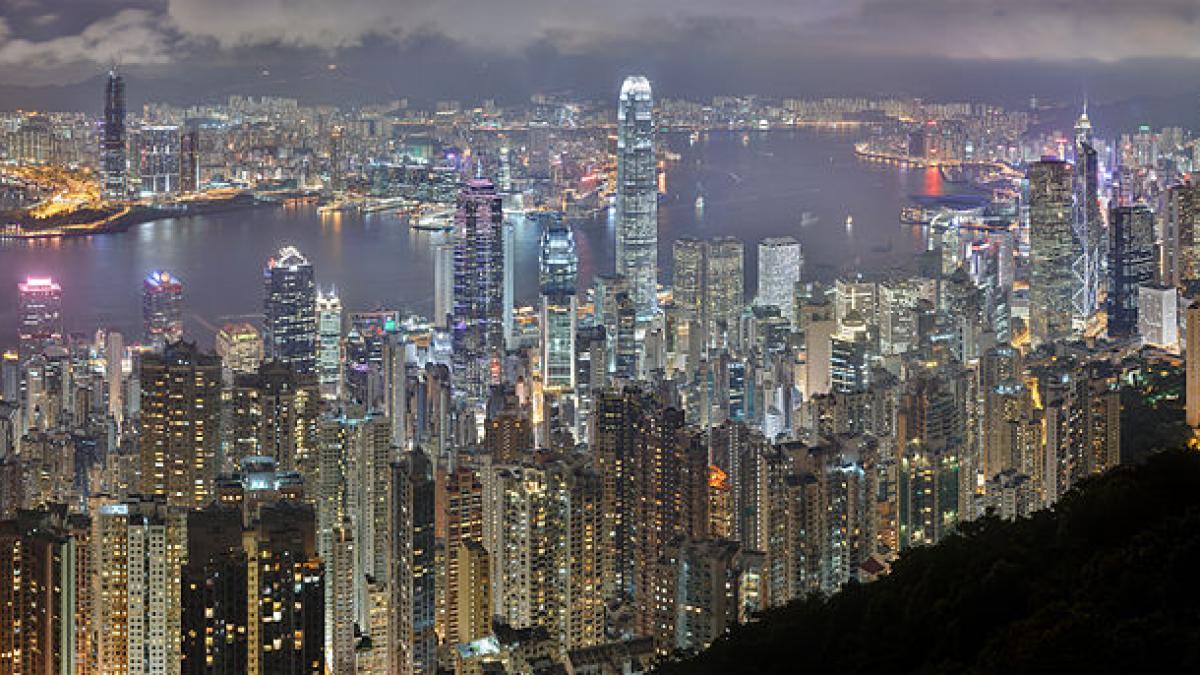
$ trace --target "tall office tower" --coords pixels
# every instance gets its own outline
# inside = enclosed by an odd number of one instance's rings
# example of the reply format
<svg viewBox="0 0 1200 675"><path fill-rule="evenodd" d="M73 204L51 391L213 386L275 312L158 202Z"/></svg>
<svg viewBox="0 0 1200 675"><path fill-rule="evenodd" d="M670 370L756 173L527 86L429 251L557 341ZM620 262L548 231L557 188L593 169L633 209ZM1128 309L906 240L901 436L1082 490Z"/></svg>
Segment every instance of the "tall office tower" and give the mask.
<svg viewBox="0 0 1200 675"><path fill-rule="evenodd" d="M672 293L675 306L682 312L684 317L703 325L707 308L704 296L708 245L705 241L688 237L681 237L673 243L673 265Z"/></svg>
<svg viewBox="0 0 1200 675"><path fill-rule="evenodd" d="M199 130L196 124L190 123L180 131L180 166L179 191L184 194L197 192L200 185L200 149Z"/></svg>
<svg viewBox="0 0 1200 675"><path fill-rule="evenodd" d="M837 328L833 303L823 299L814 299L808 301L798 308L799 322L804 332L805 346L804 384L801 393L807 399L820 394L829 393L832 387L831 356L832 352L832 340Z"/></svg>
<svg viewBox="0 0 1200 675"><path fill-rule="evenodd" d="M503 315L504 285L504 229L501 199L490 179L471 179L459 195L455 220L454 245L454 290L451 328L453 332L453 364L458 386L474 399L481 401L492 381L491 368L493 363L497 363L505 352Z"/></svg>
<svg viewBox="0 0 1200 675"><path fill-rule="evenodd" d="M73 572L77 559L77 543L69 533L65 505L42 510L18 511L16 519L0 521L0 672L43 675L73 672L76 664L75 637L68 628L77 616L77 579Z"/></svg>
<svg viewBox="0 0 1200 675"><path fill-rule="evenodd" d="M568 650L595 645L604 641L604 596L602 592L603 549L601 499L603 492L601 478L588 463L559 458L548 461L526 462L516 466L493 466L488 477L490 501L486 508L495 521L492 564L494 614L516 629L539 628L546 630L555 642Z"/></svg>
<svg viewBox="0 0 1200 675"><path fill-rule="evenodd" d="M125 350L123 337L121 333L111 330L105 337L104 353L105 357L105 372L104 376L107 387L106 397L108 414L120 430L125 415L124 358Z"/></svg>
<svg viewBox="0 0 1200 675"><path fill-rule="evenodd" d="M1099 201L1099 159L1093 144L1092 126L1088 117L1085 103L1082 113L1075 126L1074 221L1074 234L1076 245L1075 260L1073 264L1076 285L1074 290L1073 301L1077 320L1082 324L1090 320L1097 309L1098 291L1104 280L1099 278L1103 267L1102 253L1107 243L1104 239L1104 228Z"/></svg>
<svg viewBox="0 0 1200 675"><path fill-rule="evenodd" d="M201 353L194 344L181 341L167 346L161 354L144 354L140 365L141 401L140 476L142 493L148 495L165 495L168 505L190 508L205 506L213 497L213 486L220 443L220 403L222 375L220 358Z"/></svg>
<svg viewBox="0 0 1200 675"><path fill-rule="evenodd" d="M438 502L442 506L437 515L440 533L444 541L446 563L441 579L443 587L439 594L443 607L439 612L438 631L445 645L451 646L477 639L470 636L478 633L478 617L472 623L470 606L477 591L490 596L491 588L464 593L464 575L471 575L472 571L461 566L464 562L462 556L467 546L481 546L483 542L483 488L478 471L460 462L446 473L438 486L442 493Z"/></svg>
<svg viewBox="0 0 1200 675"><path fill-rule="evenodd" d="M1186 309L1186 318L1185 331L1186 335L1185 362L1185 391L1186 423L1194 429L1200 428L1200 300L1193 300Z"/></svg>
<svg viewBox="0 0 1200 675"><path fill-rule="evenodd" d="M1188 182L1170 187L1162 199L1164 205L1161 260L1161 279L1163 283L1174 285L1185 291L1190 283L1200 280L1200 184Z"/></svg>
<svg viewBox="0 0 1200 675"><path fill-rule="evenodd" d="M577 259L573 234L569 227L557 220L548 225L542 236L540 271L542 349L542 376L544 389L551 392L573 391L575 384L575 350L577 303L576 305Z"/></svg>
<svg viewBox="0 0 1200 675"><path fill-rule="evenodd" d="M514 321L515 293L515 266L516 252L515 225L512 220L505 218L501 226L502 249L503 253L502 274L501 314L502 318L503 343L506 350L517 350L518 344Z"/></svg>
<svg viewBox="0 0 1200 675"><path fill-rule="evenodd" d="M1147 284L1137 287L1138 327L1137 332L1141 337L1143 343L1171 351L1177 351L1179 346L1178 329L1178 289L1172 286Z"/></svg>
<svg viewBox="0 0 1200 675"><path fill-rule="evenodd" d="M803 260L801 246L797 240L790 236L764 239L758 246L758 285L757 304L775 306L780 309L783 317L790 323L794 320L795 310L795 289L801 278Z"/></svg>
<svg viewBox="0 0 1200 675"><path fill-rule="evenodd" d="M315 374L318 333L316 310L316 289L312 264L295 248L289 246L281 249L275 257L270 258L264 271L265 294L264 303L264 344L266 357L276 359L290 365L301 375Z"/></svg>
<svg viewBox="0 0 1200 675"><path fill-rule="evenodd" d="M25 361L49 346L61 343L63 336L62 305L62 288L50 277L30 277L18 285L18 308L19 318L18 331L20 360Z"/></svg>
<svg viewBox="0 0 1200 675"><path fill-rule="evenodd" d="M132 496L122 502L104 504L94 511L92 526L98 589L96 615L98 660L104 672L153 673L175 672L181 656L181 604L179 579L186 543L185 510L168 508L162 496L148 497Z"/></svg>
<svg viewBox="0 0 1200 675"><path fill-rule="evenodd" d="M128 197L126 119L125 87L123 78L115 69L109 71L106 85L103 129L101 133L101 153L102 194L107 200L122 200Z"/></svg>
<svg viewBox="0 0 1200 675"><path fill-rule="evenodd" d="M264 456L274 459L282 469L309 472L316 468L317 428L320 404L318 391L311 379L299 376L289 367L275 360L261 363L255 372L235 374L230 390L231 428L228 433L229 443L226 453L235 462L247 457Z"/></svg>
<svg viewBox="0 0 1200 675"><path fill-rule="evenodd" d="M710 241L705 278L705 300L709 314L711 343L715 345L732 344L738 329L738 321L744 307L744 247L741 240L731 237L719 237Z"/></svg>
<svg viewBox="0 0 1200 675"><path fill-rule="evenodd" d="M671 541L665 550L663 558L655 563L656 584L661 601L657 609L653 634L656 650L662 654L683 651L702 650L737 624L749 619L754 610L762 581L764 561L762 553L751 551L737 541L716 539L698 539L680 537Z"/></svg>
<svg viewBox="0 0 1200 675"><path fill-rule="evenodd" d="M619 292L614 300L615 310L615 323L612 342L613 350L613 378L627 382L641 380L643 360L642 344L637 340L637 329L638 321L636 303L628 292Z"/></svg>
<svg viewBox="0 0 1200 675"><path fill-rule="evenodd" d="M651 84L645 77L633 76L625 78L620 91L617 114L616 264L616 273L628 279L630 292L639 320L648 319L656 311L657 261L657 165Z"/></svg>
<svg viewBox="0 0 1200 675"><path fill-rule="evenodd" d="M224 368L234 374L256 372L261 364L264 356L264 346L259 330L249 323L227 323L219 330L215 339L215 350L217 355L221 357Z"/></svg>
<svg viewBox="0 0 1200 675"><path fill-rule="evenodd" d="M1115 338L1129 338L1136 335L1138 323L1138 287L1144 284L1151 284L1155 281L1154 222L1153 213L1145 204L1132 206L1114 206L1110 211L1108 256L1107 329L1109 336Z"/></svg>
<svg viewBox="0 0 1200 675"><path fill-rule="evenodd" d="M178 126L142 126L137 132L138 168L138 176L140 183L140 193L142 197L158 197L171 196L178 193L181 173L180 148L180 135Z"/></svg>
<svg viewBox="0 0 1200 675"><path fill-rule="evenodd" d="M316 301L316 308L319 336L317 352L317 376L321 394L324 398L335 400L340 397L343 382L342 371L343 358L342 353L342 305L335 288L326 294L318 290Z"/></svg>
<svg viewBox="0 0 1200 675"><path fill-rule="evenodd" d="M431 675L437 672L436 596L435 543L435 488L430 459L420 448L405 454L392 468L393 493L391 519L394 524L392 563L391 637L393 672L409 675Z"/></svg>
<svg viewBox="0 0 1200 675"><path fill-rule="evenodd" d="M441 240L435 240L432 246L434 278L433 287L433 322L435 326L449 328L454 305L454 294L455 246L453 241Z"/></svg>
<svg viewBox="0 0 1200 675"><path fill-rule="evenodd" d="M1044 158L1032 164L1029 171L1030 287L1029 311L1031 344L1035 347L1073 336L1072 315L1076 286L1073 267L1076 261L1073 233L1072 165L1058 159Z"/></svg>
<svg viewBox="0 0 1200 675"><path fill-rule="evenodd" d="M178 341L183 338L183 284L168 272L159 270L150 273L143 281L143 317L144 335L147 342L158 347Z"/></svg>

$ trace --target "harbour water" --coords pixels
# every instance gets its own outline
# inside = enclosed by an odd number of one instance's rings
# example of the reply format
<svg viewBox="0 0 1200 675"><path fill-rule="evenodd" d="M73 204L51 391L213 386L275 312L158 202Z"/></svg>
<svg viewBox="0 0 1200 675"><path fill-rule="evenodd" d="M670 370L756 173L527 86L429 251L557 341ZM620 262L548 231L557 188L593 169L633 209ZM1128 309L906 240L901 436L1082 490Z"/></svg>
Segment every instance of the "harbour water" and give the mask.
<svg viewBox="0 0 1200 675"><path fill-rule="evenodd" d="M185 329L205 346L210 346L215 327L231 319L256 319L262 308L262 269L266 259L284 244L295 245L312 260L321 287L336 286L348 311L389 307L428 314L432 306L432 242L443 234L414 230L397 214L318 213L314 206L246 210L146 223L122 233L61 240L0 241L0 325L16 325L16 283L29 275L53 275L64 288L64 318L68 331L89 331L103 325L140 336L141 280L153 269L167 269L185 283ZM853 135L798 130L749 133L709 132L691 143L687 134L672 134L663 139L681 157L668 165L659 218L660 282L669 283L671 242L680 237L737 236L746 242L746 294L753 295L757 280L755 244L764 237L791 235L802 241L806 279L830 279L840 273L859 271L871 273L910 265L923 244L920 229L899 226L898 213L911 194L938 194L947 187L936 170L910 170L865 162L853 156ZM580 284L613 269L615 223L604 213L574 225L580 262ZM536 294L539 231L533 223L516 223L515 279L518 303L534 301ZM16 335L0 335L0 345L13 345Z"/></svg>

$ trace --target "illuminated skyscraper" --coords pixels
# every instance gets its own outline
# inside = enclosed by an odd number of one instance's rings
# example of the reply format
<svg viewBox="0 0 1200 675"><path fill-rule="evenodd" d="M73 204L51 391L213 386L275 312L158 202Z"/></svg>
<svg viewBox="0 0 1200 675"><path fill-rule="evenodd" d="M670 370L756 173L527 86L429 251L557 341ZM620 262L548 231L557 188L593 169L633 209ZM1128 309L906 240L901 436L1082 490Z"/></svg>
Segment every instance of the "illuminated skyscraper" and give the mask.
<svg viewBox="0 0 1200 675"><path fill-rule="evenodd" d="M289 246L280 250L275 257L270 258L264 271L265 294L264 305L264 344L267 358L274 358L292 366L299 374L310 375L315 373L318 332L316 313L316 289L312 265L296 248Z"/></svg>
<svg viewBox="0 0 1200 675"><path fill-rule="evenodd" d="M732 343L737 332L738 319L744 308L744 246L741 240L733 237L717 237L709 245L705 283L705 301L711 323L710 336L716 344L722 344L720 336L725 335L725 343Z"/></svg>
<svg viewBox="0 0 1200 675"><path fill-rule="evenodd" d="M158 197L176 195L180 190L181 167L180 148L180 132L178 126L143 126L138 130L137 143L138 176L140 183L140 193L142 197Z"/></svg>
<svg viewBox="0 0 1200 675"><path fill-rule="evenodd" d="M800 281L803 261L800 243L792 237L776 237L763 240L758 246L758 285L757 304L775 306L780 309L783 317L790 323L794 320L795 286Z"/></svg>
<svg viewBox="0 0 1200 675"><path fill-rule="evenodd" d="M704 299L705 277L707 262L707 242L698 239L682 236L673 243L673 268L672 293L675 306L682 311L687 318L701 323L705 320L707 307Z"/></svg>
<svg viewBox="0 0 1200 675"><path fill-rule="evenodd" d="M1162 259L1161 279L1164 283L1171 284L1183 289L1191 282L1200 280L1200 185L1189 183L1171 186L1164 196Z"/></svg>
<svg viewBox="0 0 1200 675"><path fill-rule="evenodd" d="M573 390L575 382L575 359L577 259L573 234L569 227L556 220L548 225L542 235L540 279L542 344L542 372L544 387L551 391Z"/></svg>
<svg viewBox="0 0 1200 675"><path fill-rule="evenodd" d="M435 630L436 607L435 560L435 487L429 458L421 449L407 452L392 468L393 481L391 519L395 525L392 554L392 619L390 623L395 656L395 672L411 675L432 675L437 672L437 638Z"/></svg>
<svg viewBox="0 0 1200 675"><path fill-rule="evenodd" d="M657 256L657 171L651 83L645 77L632 76L625 79L620 92L617 115L616 264L616 273L628 279L630 292L639 319L649 318L656 310Z"/></svg>
<svg viewBox="0 0 1200 675"><path fill-rule="evenodd" d="M142 493L148 495L164 495L171 506L201 507L211 502L220 442L220 397L222 376L220 359L214 355L203 354L194 345L182 341L166 346L162 354L144 354L140 368L141 396L140 476Z"/></svg>
<svg viewBox="0 0 1200 675"><path fill-rule="evenodd" d="M1131 337L1136 334L1138 323L1138 289L1140 285L1153 283L1155 278L1154 225L1153 212L1145 205L1130 206L1115 206L1110 210L1107 312L1107 330L1110 337Z"/></svg>
<svg viewBox="0 0 1200 675"><path fill-rule="evenodd" d="M168 272L159 270L150 273L143 281L143 319L145 338L148 343L159 346L179 341L183 336L182 308L183 304L183 284Z"/></svg>
<svg viewBox="0 0 1200 675"><path fill-rule="evenodd" d="M18 285L19 295L18 299L20 323L18 329L20 359L25 360L41 352L45 347L60 343L63 337L62 310L62 289L53 279L46 277L30 277Z"/></svg>
<svg viewBox="0 0 1200 675"><path fill-rule="evenodd" d="M1088 116L1085 102L1082 113L1075 126L1074 218L1075 258L1072 265L1075 281L1072 298L1077 322L1082 325L1090 319L1097 309L1097 301L1101 284L1102 252L1105 246L1103 225L1099 202L1099 159L1093 144L1092 128Z"/></svg>
<svg viewBox="0 0 1200 675"><path fill-rule="evenodd" d="M103 129L101 133L101 153L102 193L105 198L118 200L127 198L129 192L127 178L126 114L125 87L123 77L114 69L109 71L106 85Z"/></svg>
<svg viewBox="0 0 1200 675"><path fill-rule="evenodd" d="M1033 347L1072 336L1072 301L1076 287L1073 266L1076 260L1073 230L1073 174L1071 165L1060 160L1046 158L1032 164L1029 171L1030 286L1030 331Z"/></svg>
<svg viewBox="0 0 1200 675"><path fill-rule="evenodd" d="M327 294L318 291L316 302L319 338L317 361L317 371L321 394L328 399L335 399L340 396L342 385L342 304L334 288Z"/></svg>
<svg viewBox="0 0 1200 675"><path fill-rule="evenodd" d="M491 180L477 178L469 181L459 196L455 222L454 245L454 288L452 321L454 370L460 386L471 396L482 399L491 380L490 365L504 353L503 301L504 297L504 247L502 201Z"/></svg>
<svg viewBox="0 0 1200 675"><path fill-rule="evenodd" d="M1200 300L1193 300L1186 310L1185 387L1186 413L1186 423L1194 429L1200 428Z"/></svg>

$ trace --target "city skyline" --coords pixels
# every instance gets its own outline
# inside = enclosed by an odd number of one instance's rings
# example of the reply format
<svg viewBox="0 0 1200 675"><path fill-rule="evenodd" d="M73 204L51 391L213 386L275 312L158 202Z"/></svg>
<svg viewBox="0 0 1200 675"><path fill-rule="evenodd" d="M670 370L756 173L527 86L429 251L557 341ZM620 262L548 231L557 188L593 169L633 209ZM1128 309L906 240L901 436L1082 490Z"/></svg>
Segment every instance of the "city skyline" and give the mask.
<svg viewBox="0 0 1200 675"><path fill-rule="evenodd" d="M110 673L297 675L653 675L736 657L745 672L819 671L831 661L848 670L1096 670L1104 662L1186 670L1200 625L1183 592L1131 580L1152 573L1185 590L1190 540L1175 533L1195 520L1200 442L1200 122L1170 123L1137 105L1156 84L1095 95L1088 69L1102 68L1111 83L1168 55L1178 67L1200 59L1190 36L1200 11L1187 2L924 0L637 4L625 0L567 11L546 0L512 0L504 7L349 0L340 7L299 0L282 9L268 0L104 0L68 17L54 0L19 0L0 15L0 91L23 78L91 86L87 70L110 61L81 108L0 111L0 671L22 675ZM903 78L867 95L778 92L789 60L811 53L797 76L879 63L851 87L933 59L948 67L907 74L949 93L968 75L987 95L902 95ZM430 100L356 66L353 54L418 53L400 69L437 81L477 58L497 77ZM1073 73L1071 84L1022 77L1020 98L987 74L1033 64ZM365 106L351 93L322 105L331 81L377 97ZM543 75L559 66L579 87L548 88ZM695 93L721 87L723 67L750 93ZM538 73L507 69L542 49ZM154 82L186 83L186 101ZM685 65L682 78L653 53Z"/></svg>

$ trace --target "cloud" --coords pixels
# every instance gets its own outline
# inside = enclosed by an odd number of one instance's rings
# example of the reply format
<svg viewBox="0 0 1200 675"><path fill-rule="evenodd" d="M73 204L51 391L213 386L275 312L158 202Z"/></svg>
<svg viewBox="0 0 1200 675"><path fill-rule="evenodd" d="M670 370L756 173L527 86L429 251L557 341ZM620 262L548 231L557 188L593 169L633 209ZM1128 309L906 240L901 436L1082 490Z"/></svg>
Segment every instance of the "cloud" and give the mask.
<svg viewBox="0 0 1200 675"><path fill-rule="evenodd" d="M1200 4L1195 0L719 0L88 0L0 0L0 81L63 77L115 60L131 66L175 64L182 70L217 57L235 58L243 52L306 50L331 54L380 42L406 48L427 35L446 39L456 49L475 54L521 55L535 45L550 47L559 54L604 56L658 49L698 52L718 50L729 55L776 53L781 64L850 56L883 59L900 56L965 61L1092 61L1109 63L1132 59L1200 60Z"/></svg>
<svg viewBox="0 0 1200 675"><path fill-rule="evenodd" d="M14 36L6 23L0 25L0 66L32 70L53 70L82 63L103 63L116 62L133 65L163 64L171 61L170 37L160 29L158 18L153 13L140 9L123 9L110 16L94 21L75 34L66 35L38 41Z"/></svg>

